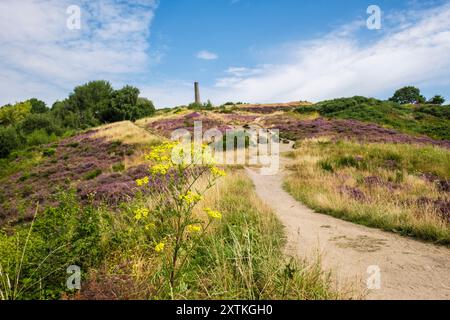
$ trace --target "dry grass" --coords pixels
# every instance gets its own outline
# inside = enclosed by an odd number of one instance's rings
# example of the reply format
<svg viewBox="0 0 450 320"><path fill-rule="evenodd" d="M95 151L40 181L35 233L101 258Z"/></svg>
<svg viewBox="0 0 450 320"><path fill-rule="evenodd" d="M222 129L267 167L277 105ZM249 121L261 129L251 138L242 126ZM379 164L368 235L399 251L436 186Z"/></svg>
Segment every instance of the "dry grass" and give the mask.
<svg viewBox="0 0 450 320"><path fill-rule="evenodd" d="M380 144L360 144L344 142L336 144L322 139L305 141L297 145L298 149L291 155L295 160L295 164L291 167L292 173L286 180L286 188L296 198L316 210L358 223L444 244L450 244L450 224L448 220L450 196L447 192L440 190L437 184L422 177L423 174L430 174L440 181L448 181L450 154L448 150L431 147L420 147L408 145Z"/></svg>
<svg viewBox="0 0 450 320"><path fill-rule="evenodd" d="M144 155L151 146L159 144L166 139L150 133L143 128L140 127L129 121L123 121L106 125L98 128L98 131L94 134L93 138L103 138L110 142L119 141L122 143L136 146L133 154L125 156L123 163L125 170L142 164L144 163Z"/></svg>
<svg viewBox="0 0 450 320"><path fill-rule="evenodd" d="M190 110L186 108L184 108L179 110L175 113L172 111L168 113L164 113L158 114L158 113L154 116L147 118L140 119L135 122L137 126L144 127L153 122L158 121L163 119L165 120L172 119L176 119L193 112L193 110Z"/></svg>
<svg viewBox="0 0 450 320"><path fill-rule="evenodd" d="M150 133L144 129L136 125L129 121L121 121L123 122L118 122L99 127L97 132L95 133L94 138L104 138L109 141L120 141L125 144L136 145L151 145L160 141L161 141L161 138Z"/></svg>

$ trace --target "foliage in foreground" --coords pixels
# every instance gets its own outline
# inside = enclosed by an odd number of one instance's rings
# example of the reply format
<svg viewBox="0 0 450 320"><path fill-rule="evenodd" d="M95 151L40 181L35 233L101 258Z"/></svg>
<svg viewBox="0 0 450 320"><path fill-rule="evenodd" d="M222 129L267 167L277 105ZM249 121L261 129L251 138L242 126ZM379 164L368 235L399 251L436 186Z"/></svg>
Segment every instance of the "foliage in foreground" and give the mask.
<svg viewBox="0 0 450 320"><path fill-rule="evenodd" d="M220 180L216 186L209 190L193 215L202 221L204 213L199 209L206 206L222 213L222 219L218 221L201 237L178 277L174 287L167 278L167 269L164 255L157 251L153 243L149 243L144 223L135 221L134 215L135 209L143 205L135 204L123 208L129 215L115 215L112 229L116 230L116 234L112 235L114 246L102 267L91 270L90 277L78 298L83 299L111 298L116 299L299 299L335 299L343 296L332 289L330 277L322 272L320 265L301 262L286 258L283 254L284 237L281 224L270 210L263 205L254 192L252 184L243 173L235 172ZM165 246L163 250L171 250Z"/></svg>
<svg viewBox="0 0 450 320"><path fill-rule="evenodd" d="M66 289L67 267L71 265L77 265L86 270L101 261L104 251L102 245L100 227L100 215L98 210L90 206L81 207L72 193L63 193L59 195L60 206L46 209L42 214L38 215L29 226L18 226L16 230L0 231L0 299L58 299Z"/></svg>
<svg viewBox="0 0 450 320"><path fill-rule="evenodd" d="M166 242L163 247L153 242L154 234L149 223L143 223L144 215L150 217L154 211L142 211L143 207L153 208L158 202L152 197L139 195L132 201L124 204L115 212L106 207L81 206L73 195L62 193L59 197L60 205L46 210L42 215L38 215L32 226L23 226L0 233L0 262L1 266L0 285L3 299L56 299L62 297L85 299L290 299L328 299L341 298L340 294L332 289L329 277L321 272L320 264L312 264L290 260L283 255L284 240L282 226L271 211L261 203L254 192L250 181L241 173L231 173L205 194L192 216L198 223L186 227L190 234L198 232L196 226L208 221L200 208L211 207L211 215L217 217L216 212L221 212L223 218L212 225L200 237L196 237L196 243L182 268L178 268L177 281L171 285L164 253L170 251L171 242ZM82 271L82 289L80 293L68 292L65 282L68 276L65 269L70 265L79 265Z"/></svg>
<svg viewBox="0 0 450 320"><path fill-rule="evenodd" d="M354 222L446 245L450 245L450 200L449 196L450 162L450 152L445 149L429 146L423 147L395 144L361 144L343 141L333 143L325 139L307 140L297 144L298 148L292 155L296 160L292 168L293 172L286 180L286 189L296 198L315 210Z"/></svg>

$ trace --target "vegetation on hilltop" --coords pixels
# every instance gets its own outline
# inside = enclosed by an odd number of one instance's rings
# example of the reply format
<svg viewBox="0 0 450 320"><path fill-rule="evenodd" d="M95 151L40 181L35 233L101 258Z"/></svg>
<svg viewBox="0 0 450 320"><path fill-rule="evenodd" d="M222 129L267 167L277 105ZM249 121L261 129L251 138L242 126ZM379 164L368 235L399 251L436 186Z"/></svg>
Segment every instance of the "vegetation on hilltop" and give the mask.
<svg viewBox="0 0 450 320"><path fill-rule="evenodd" d="M413 105L401 105L395 102L389 101L383 101L372 98L358 96L350 98L343 98L323 101L311 106L297 108L296 113L305 114L317 112L321 116L333 119L342 119L357 120L375 123L379 125L398 130L410 134L415 134L426 135L432 138L450 140L450 105L440 106L427 104Z"/></svg>

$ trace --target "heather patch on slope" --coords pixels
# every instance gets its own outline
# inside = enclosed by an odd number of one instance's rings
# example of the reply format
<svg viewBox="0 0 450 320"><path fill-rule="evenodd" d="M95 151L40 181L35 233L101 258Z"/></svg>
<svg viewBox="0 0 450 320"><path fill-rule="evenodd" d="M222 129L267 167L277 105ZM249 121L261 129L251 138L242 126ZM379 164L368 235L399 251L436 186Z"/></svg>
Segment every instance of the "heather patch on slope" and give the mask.
<svg viewBox="0 0 450 320"><path fill-rule="evenodd" d="M435 139L443 139L450 140L450 105L445 106L429 105L425 104L417 105L400 105L396 103L388 101L383 101L372 98L368 98L356 96L351 98L344 98L331 100L320 102L312 106L301 107L296 109L297 112L302 114L314 112L318 112L323 117L335 119L350 119L374 123L389 128L395 129L405 133L419 135L425 135Z"/></svg>
<svg viewBox="0 0 450 320"><path fill-rule="evenodd" d="M300 120L283 115L266 117L262 122L269 127L279 129L282 137L294 140L299 140L318 137L332 137L336 139L345 139L354 140L362 142L378 142L397 143L420 144L427 144L450 148L450 140L437 140L424 136L415 136L402 133L392 129L388 129L372 123L368 123L356 120L334 119L329 119L319 118L311 120Z"/></svg>
<svg viewBox="0 0 450 320"><path fill-rule="evenodd" d="M237 110L255 113L264 114L270 114L275 112L284 111L290 111L300 106L308 106L312 104L305 101L297 101L295 102L284 103L262 104L243 104L236 107Z"/></svg>
<svg viewBox="0 0 450 320"><path fill-rule="evenodd" d="M166 118L161 118L146 122L141 122L145 127L148 130L154 133L157 133L164 136L169 138L174 130L180 129L184 129L192 132L194 129L194 123L197 121L201 121L203 131L213 128L217 128L223 132L230 128L229 126L219 119L213 117L209 115L198 112L191 113L179 116Z"/></svg>
<svg viewBox="0 0 450 320"><path fill-rule="evenodd" d="M22 220L31 220L37 203L43 208L48 205L55 205L57 201L54 196L58 191L74 189L81 200L98 202L105 201L112 205L128 199L135 194L135 179L142 175L147 168L134 159L142 158L141 150L160 141L157 137L145 133L145 130L135 127L144 132L130 130L131 123L125 122L92 130L44 147L33 152L33 165L27 164L30 160L25 157L17 159L16 172L6 172L0 179L3 187L0 193L0 224L8 223L16 223ZM116 131L128 132L127 135L119 135Z"/></svg>

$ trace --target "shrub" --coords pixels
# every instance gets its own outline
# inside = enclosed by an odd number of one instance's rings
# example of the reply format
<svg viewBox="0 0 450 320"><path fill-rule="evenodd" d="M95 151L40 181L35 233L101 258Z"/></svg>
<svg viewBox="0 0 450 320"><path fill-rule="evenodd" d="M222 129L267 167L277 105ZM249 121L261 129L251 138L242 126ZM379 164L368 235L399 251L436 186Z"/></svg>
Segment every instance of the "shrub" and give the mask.
<svg viewBox="0 0 450 320"><path fill-rule="evenodd" d="M131 115L130 120L134 121L141 118L152 116L155 112L156 111L152 101L149 100L145 98L138 98L137 101L135 109L132 111Z"/></svg>
<svg viewBox="0 0 450 320"><path fill-rule="evenodd" d="M48 114L30 114L22 122L20 127L22 132L26 134L29 134L37 130L45 130L48 135L54 134L58 135L62 134L62 130L59 126L55 124L55 119Z"/></svg>
<svg viewBox="0 0 450 320"><path fill-rule="evenodd" d="M46 148L48 149L44 149L42 153L44 155L42 156L49 157L53 156L56 152L57 151L53 148Z"/></svg>
<svg viewBox="0 0 450 320"><path fill-rule="evenodd" d="M6 128L0 128L0 159L9 155L11 151L19 147L20 145L20 139L16 131L13 127L10 127Z"/></svg>
<svg viewBox="0 0 450 320"><path fill-rule="evenodd" d="M26 137L27 143L27 144L31 146L35 146L45 144L47 144L56 140L57 140L57 136L54 133L50 135L47 133L45 129L39 129L34 131Z"/></svg>
<svg viewBox="0 0 450 320"><path fill-rule="evenodd" d="M328 160L322 160L318 163L319 165L324 171L333 172L334 172L333 166L331 162Z"/></svg>
<svg viewBox="0 0 450 320"><path fill-rule="evenodd" d="M215 108L209 99L207 103L195 103L195 102L188 105L188 109L193 110L212 110Z"/></svg>
<svg viewBox="0 0 450 320"><path fill-rule="evenodd" d="M0 125L7 126L16 124L24 119L31 111L32 105L28 102L21 102L14 105L6 105L0 108Z"/></svg>
<svg viewBox="0 0 450 320"><path fill-rule="evenodd" d="M94 179L100 175L102 174L102 170L98 168L96 169L95 169L85 174L84 177L85 180L90 180Z"/></svg>
<svg viewBox="0 0 450 320"><path fill-rule="evenodd" d="M429 103L435 105L442 105L445 101L445 99L440 95L435 95L434 97L430 99L427 103Z"/></svg>
<svg viewBox="0 0 450 320"><path fill-rule="evenodd" d="M125 170L125 165L121 162L115 164L113 164L112 169L115 172L121 172Z"/></svg>
<svg viewBox="0 0 450 320"><path fill-rule="evenodd" d="M344 119L352 119L367 122L375 123L385 127L393 128L400 131L411 134L424 134L435 139L445 139L450 140L450 132L448 128L450 125L450 106L423 105L425 104L412 106L408 105L403 105L390 101L383 101L371 98L357 96L349 98L343 98L323 101L311 106L295 108L296 113L306 114L318 112L322 117Z"/></svg>
<svg viewBox="0 0 450 320"><path fill-rule="evenodd" d="M46 104L42 101L35 98L33 98L28 100L28 101L31 105L31 113L37 114L41 113L45 113L49 111Z"/></svg>
<svg viewBox="0 0 450 320"><path fill-rule="evenodd" d="M71 148L78 148L80 144L77 142L72 142L74 143L69 143L67 146Z"/></svg>

